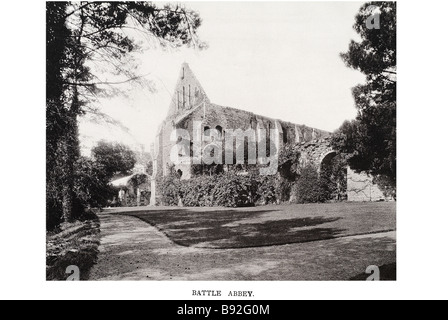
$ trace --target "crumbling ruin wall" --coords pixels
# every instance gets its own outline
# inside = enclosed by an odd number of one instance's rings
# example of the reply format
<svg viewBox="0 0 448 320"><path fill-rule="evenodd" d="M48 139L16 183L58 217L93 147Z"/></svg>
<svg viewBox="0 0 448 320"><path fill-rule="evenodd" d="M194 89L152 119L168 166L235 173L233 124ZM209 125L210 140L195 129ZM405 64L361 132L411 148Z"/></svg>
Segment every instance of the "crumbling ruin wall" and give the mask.
<svg viewBox="0 0 448 320"><path fill-rule="evenodd" d="M184 129L188 131L191 140L195 136L194 127L195 122L201 122L200 134L204 134L206 129L218 129L224 137L226 130L244 130L251 129L255 130L257 140L268 139L270 130L277 130L279 139L279 146L280 150L287 144L297 144L302 154L301 161L303 166L311 162L319 171L326 156L331 156L335 153L330 144L330 133L322 130L258 115L251 112L229 107L225 107L211 103L204 90L187 64L183 64L170 106L166 118L159 128L153 150L154 170L152 185L152 194L151 205L156 202L157 187L155 183L156 178L165 176L169 173L168 169L172 162L170 155L173 148L177 143L176 138L171 135L175 129ZM372 201L387 200L371 177L363 173L359 174L348 168L347 181L347 187L348 201ZM189 179L191 175L191 165L185 164L177 164L174 169L182 174L182 179ZM262 130L267 130L268 137L261 137ZM202 148L204 144L198 146L191 143L190 147Z"/></svg>

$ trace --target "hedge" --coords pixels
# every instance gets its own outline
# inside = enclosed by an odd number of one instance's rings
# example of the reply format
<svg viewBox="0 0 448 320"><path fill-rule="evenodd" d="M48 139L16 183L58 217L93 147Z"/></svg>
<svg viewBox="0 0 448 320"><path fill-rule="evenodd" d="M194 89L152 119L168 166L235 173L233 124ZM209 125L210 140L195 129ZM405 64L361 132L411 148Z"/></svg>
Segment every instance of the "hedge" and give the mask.
<svg viewBox="0 0 448 320"><path fill-rule="evenodd" d="M208 207L213 206L236 207L275 204L284 202L307 203L325 202L334 199L337 191L337 179L342 181L345 177L339 173L342 163L328 170L324 170L319 174L317 168L311 165L301 165L299 150L293 146L288 146L280 154L278 173L274 176L260 176L257 170L250 170L250 166L246 166L247 172L235 170L211 175L200 175L187 180L180 180L173 167L170 170L171 175L159 179L158 184L161 204L167 206L176 206L180 204L189 207ZM206 172L208 170L195 170L196 174Z"/></svg>
<svg viewBox="0 0 448 320"><path fill-rule="evenodd" d="M186 180L179 180L178 178L170 176L160 179L158 184L162 205L169 206L177 206L180 200L184 206L191 207L208 207L213 206L236 207L253 206L257 204L265 205L277 203L278 198L275 189L275 177L259 176L250 174L244 175L240 175L232 172L211 176L201 176Z"/></svg>

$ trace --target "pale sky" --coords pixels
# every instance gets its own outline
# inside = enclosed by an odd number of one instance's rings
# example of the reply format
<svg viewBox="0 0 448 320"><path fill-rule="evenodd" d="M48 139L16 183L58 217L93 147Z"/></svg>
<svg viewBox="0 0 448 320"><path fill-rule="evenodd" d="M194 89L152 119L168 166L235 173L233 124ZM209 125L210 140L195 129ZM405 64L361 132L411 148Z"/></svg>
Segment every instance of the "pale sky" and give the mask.
<svg viewBox="0 0 448 320"><path fill-rule="evenodd" d="M354 18L363 2L188 2L186 6L200 13L203 23L199 30L200 38L209 44L209 49L199 52L192 49L181 49L177 51L164 51L160 49L148 48L139 58L141 65L138 70L139 74L151 73L148 78L154 81L156 93L137 87L126 97L117 97L100 102L102 111L119 120L129 129L129 134L111 125L100 125L82 121L80 129L83 152L87 155L91 146L101 139L122 142L132 146L143 144L147 151L153 141L158 127L166 115L182 62L188 63L213 103L242 109L266 116L330 131L337 129L345 120L353 118L357 115L350 89L366 79L362 74L346 67L338 54L347 51L350 40L359 38L353 29Z"/></svg>

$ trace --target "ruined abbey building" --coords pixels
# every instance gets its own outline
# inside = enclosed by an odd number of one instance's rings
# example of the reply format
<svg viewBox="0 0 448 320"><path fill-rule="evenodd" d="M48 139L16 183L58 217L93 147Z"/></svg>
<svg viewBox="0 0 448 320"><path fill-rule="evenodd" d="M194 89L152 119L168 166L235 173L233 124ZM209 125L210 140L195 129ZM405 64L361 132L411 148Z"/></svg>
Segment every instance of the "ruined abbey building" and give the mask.
<svg viewBox="0 0 448 320"><path fill-rule="evenodd" d="M277 142L279 151L286 143L301 144L303 148L303 154L304 160L313 163L318 167L337 154L331 149L329 141L330 133L322 130L266 117L242 110L218 105L211 102L198 80L193 73L188 64L183 63L168 112L167 117L159 127L155 141L151 151L154 162L151 192L151 204L155 206L157 188L156 183L156 177L168 175L170 166L175 165L175 170L181 174L183 179L188 179L192 177L191 164L174 164L170 155L177 142L171 135L175 130L182 129L190 132L190 137L194 137L194 127L200 121L202 128L200 129L205 135L211 129L215 129L222 134L227 129L235 130L240 129L244 131L251 129L258 133L265 129L268 134L274 129L277 134ZM384 199L383 193L372 182L372 178L363 174L357 174L348 169L347 193L349 201L374 201ZM257 135L256 140L262 139L262 135Z"/></svg>

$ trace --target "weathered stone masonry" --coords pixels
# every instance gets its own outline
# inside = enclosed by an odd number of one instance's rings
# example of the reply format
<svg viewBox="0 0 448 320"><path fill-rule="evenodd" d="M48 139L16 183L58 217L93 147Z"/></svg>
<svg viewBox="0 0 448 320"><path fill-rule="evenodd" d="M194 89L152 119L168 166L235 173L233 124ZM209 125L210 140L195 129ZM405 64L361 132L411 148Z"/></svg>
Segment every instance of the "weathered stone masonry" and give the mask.
<svg viewBox="0 0 448 320"><path fill-rule="evenodd" d="M152 153L154 161L154 172L152 182L152 188L151 205L156 204L156 187L155 180L156 176L167 176L167 168L171 164L170 153L176 142L171 140L171 135L174 129L186 129L193 138L193 122L198 121L202 122L202 133L207 129L216 129L221 132L227 128L235 130L240 129L244 131L250 128L256 131L262 129L267 130L278 129L280 148L287 143L298 143L302 145L304 161L312 161L318 168L325 157L334 153L329 144L329 132L305 126L266 117L234 108L226 107L211 103L206 93L187 64L182 65L178 81L169 108L167 117L159 127ZM379 200L384 198L378 188L372 184L371 178L365 175L355 174L352 170L348 170L348 201L372 201ZM182 179L189 179L191 175L191 165L179 164L174 169L182 171ZM362 185L363 180L367 186Z"/></svg>

